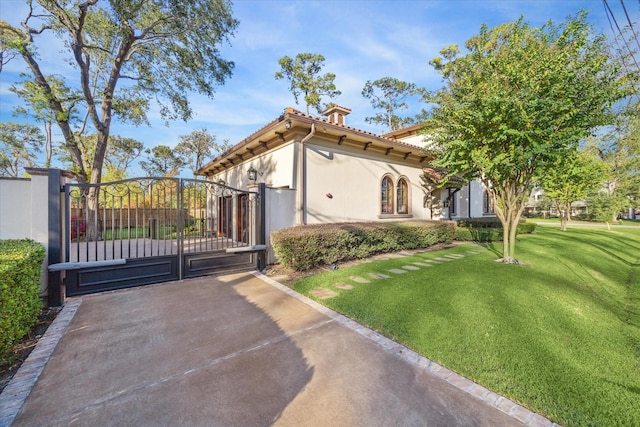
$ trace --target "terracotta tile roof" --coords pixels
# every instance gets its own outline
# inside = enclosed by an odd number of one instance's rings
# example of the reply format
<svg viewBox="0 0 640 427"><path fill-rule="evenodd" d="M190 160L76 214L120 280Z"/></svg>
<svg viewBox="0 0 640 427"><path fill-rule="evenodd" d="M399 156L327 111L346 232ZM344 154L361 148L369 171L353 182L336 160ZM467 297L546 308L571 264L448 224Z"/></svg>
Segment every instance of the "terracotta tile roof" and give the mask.
<svg viewBox="0 0 640 427"><path fill-rule="evenodd" d="M337 129L343 129L349 132L353 135L358 135L362 137L369 138L395 148L402 148L407 150L406 155L413 154L419 156L430 157L429 155L420 153L420 147L383 135L377 134L341 124L331 122L327 119L321 118L306 114L291 107L285 109L284 113L248 136L214 159L205 164L196 174L204 174L206 170L224 161L241 149L257 139L271 129L288 120L299 119L305 122Z"/></svg>
<svg viewBox="0 0 640 427"><path fill-rule="evenodd" d="M412 144L409 144L393 138L371 132L348 126L343 124L339 124L330 122L326 119L315 117L304 113L290 107L286 111L290 114L299 117L310 119L323 124L327 124L333 126L346 129L356 133L373 137L379 140L385 140L393 144L398 144L405 147L410 148L414 150L419 147Z"/></svg>

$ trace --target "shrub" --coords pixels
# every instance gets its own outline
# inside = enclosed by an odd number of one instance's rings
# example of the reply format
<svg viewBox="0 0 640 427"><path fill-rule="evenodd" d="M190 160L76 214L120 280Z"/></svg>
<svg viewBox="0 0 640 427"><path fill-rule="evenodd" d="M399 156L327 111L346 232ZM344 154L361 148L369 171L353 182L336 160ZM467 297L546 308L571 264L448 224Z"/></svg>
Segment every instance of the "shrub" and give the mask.
<svg viewBox="0 0 640 427"><path fill-rule="evenodd" d="M277 258L283 265L298 270L306 270L320 265L333 264L340 261L364 258L374 254L406 249L425 248L437 243L451 242L455 234L455 224L451 222L435 221L410 221L406 222L318 224L285 228L271 233L271 241Z"/></svg>
<svg viewBox="0 0 640 427"><path fill-rule="evenodd" d="M22 240L0 240L0 362L7 360L14 344L24 336L37 321L42 305L40 298L40 279L42 268L42 262L45 256L45 250L43 246L31 240L26 239Z"/></svg>

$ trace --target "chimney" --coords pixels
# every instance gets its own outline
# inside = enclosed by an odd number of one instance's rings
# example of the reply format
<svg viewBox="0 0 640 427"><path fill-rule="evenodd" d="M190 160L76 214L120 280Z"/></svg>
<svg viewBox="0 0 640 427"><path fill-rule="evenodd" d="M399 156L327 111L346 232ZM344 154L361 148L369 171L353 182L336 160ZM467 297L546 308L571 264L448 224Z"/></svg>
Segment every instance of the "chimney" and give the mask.
<svg viewBox="0 0 640 427"><path fill-rule="evenodd" d="M346 125L345 117L353 110L343 107L336 105L331 105L321 113L328 118L326 119L331 123L341 125Z"/></svg>

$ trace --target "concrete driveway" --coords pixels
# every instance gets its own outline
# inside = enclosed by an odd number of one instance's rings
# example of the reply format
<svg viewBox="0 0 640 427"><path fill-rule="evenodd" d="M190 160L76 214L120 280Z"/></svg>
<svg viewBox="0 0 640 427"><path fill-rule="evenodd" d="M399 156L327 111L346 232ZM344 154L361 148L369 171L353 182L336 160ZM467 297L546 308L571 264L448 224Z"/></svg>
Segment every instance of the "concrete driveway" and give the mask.
<svg viewBox="0 0 640 427"><path fill-rule="evenodd" d="M208 277L88 296L69 301L77 310L40 375L14 419L13 426L257 426L276 425L299 426L493 426L552 425L549 421L449 371L260 275L246 273L219 277Z"/></svg>

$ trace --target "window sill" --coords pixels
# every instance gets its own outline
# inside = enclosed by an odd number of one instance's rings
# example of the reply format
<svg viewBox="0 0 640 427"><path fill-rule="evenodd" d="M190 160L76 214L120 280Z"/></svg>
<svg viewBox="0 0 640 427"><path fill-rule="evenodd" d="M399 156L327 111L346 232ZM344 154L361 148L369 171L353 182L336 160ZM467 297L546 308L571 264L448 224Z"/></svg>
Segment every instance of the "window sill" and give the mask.
<svg viewBox="0 0 640 427"><path fill-rule="evenodd" d="M380 214L376 217L378 217L378 219L389 219L408 218L413 218L413 215L411 214Z"/></svg>

